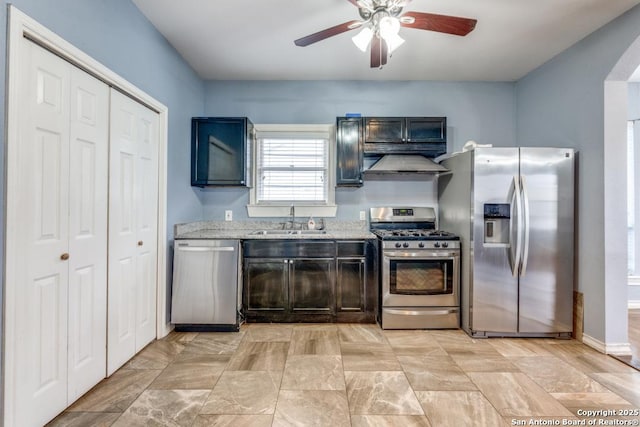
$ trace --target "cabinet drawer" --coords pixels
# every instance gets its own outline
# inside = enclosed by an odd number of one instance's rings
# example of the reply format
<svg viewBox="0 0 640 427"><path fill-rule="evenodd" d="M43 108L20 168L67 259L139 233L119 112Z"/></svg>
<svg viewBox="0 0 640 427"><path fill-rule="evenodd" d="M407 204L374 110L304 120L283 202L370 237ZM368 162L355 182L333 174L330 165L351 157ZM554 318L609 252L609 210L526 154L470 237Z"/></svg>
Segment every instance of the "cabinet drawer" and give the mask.
<svg viewBox="0 0 640 427"><path fill-rule="evenodd" d="M270 257L277 258L331 258L335 257L335 241L306 240L246 240L243 247L245 257L259 257L266 258Z"/></svg>
<svg viewBox="0 0 640 427"><path fill-rule="evenodd" d="M337 257L360 257L365 256L366 252L366 241L337 241Z"/></svg>

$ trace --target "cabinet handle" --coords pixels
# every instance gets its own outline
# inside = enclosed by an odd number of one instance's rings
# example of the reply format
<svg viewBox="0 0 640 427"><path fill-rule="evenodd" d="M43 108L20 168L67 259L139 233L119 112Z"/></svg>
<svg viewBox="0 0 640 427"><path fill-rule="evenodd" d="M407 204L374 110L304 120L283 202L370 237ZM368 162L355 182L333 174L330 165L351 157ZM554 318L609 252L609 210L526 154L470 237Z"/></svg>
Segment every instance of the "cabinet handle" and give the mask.
<svg viewBox="0 0 640 427"><path fill-rule="evenodd" d="M69 259L69 254L67 253L63 253L60 257L61 260L65 261Z"/></svg>
<svg viewBox="0 0 640 427"><path fill-rule="evenodd" d="M143 241L141 240L137 242L138 247L139 246L143 246Z"/></svg>

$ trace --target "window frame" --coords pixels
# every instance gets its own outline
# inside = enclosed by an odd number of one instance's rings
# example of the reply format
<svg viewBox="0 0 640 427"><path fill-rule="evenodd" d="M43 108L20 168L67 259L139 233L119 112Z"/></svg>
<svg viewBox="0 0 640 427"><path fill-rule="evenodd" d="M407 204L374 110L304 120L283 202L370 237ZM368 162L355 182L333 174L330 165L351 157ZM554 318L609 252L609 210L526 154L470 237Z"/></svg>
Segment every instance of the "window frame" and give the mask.
<svg viewBox="0 0 640 427"><path fill-rule="evenodd" d="M296 216L336 217L337 207L335 200L335 126L331 124L254 124L255 139L252 144L252 162L254 166L252 169L250 199L247 209L249 217L289 217L291 205L295 206ZM265 201L258 203L258 194L257 183L259 173L258 160L258 135L262 132L287 133L325 133L328 141L327 188L327 198L326 203L298 201Z"/></svg>

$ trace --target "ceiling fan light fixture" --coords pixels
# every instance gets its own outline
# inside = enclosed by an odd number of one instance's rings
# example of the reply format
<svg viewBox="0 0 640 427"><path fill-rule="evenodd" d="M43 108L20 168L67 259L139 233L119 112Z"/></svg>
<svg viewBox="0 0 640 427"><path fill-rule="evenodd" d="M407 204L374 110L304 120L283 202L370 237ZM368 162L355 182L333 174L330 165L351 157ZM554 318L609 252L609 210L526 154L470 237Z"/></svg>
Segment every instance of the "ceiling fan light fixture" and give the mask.
<svg viewBox="0 0 640 427"><path fill-rule="evenodd" d="M398 35L400 28L400 21L395 17L387 15L382 18L378 23L379 33L382 38L386 40Z"/></svg>
<svg viewBox="0 0 640 427"><path fill-rule="evenodd" d="M393 53L393 51L403 44L405 41L403 38L396 34L384 38L387 44L389 54Z"/></svg>
<svg viewBox="0 0 640 427"><path fill-rule="evenodd" d="M373 31L369 27L365 27L355 36L351 38L353 42L362 52L366 52L366 51L371 40L373 35Z"/></svg>

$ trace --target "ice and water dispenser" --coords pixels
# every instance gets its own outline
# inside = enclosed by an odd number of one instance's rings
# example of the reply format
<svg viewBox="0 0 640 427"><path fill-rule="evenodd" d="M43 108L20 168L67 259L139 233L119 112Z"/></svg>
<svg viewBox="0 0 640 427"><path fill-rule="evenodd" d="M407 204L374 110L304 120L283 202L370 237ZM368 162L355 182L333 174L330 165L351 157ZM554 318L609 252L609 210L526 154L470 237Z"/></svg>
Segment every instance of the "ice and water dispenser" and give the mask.
<svg viewBox="0 0 640 427"><path fill-rule="evenodd" d="M488 204L484 204L484 243L488 245L507 246L510 244L510 226L509 228L511 212L510 204L506 203L498 204Z"/></svg>

